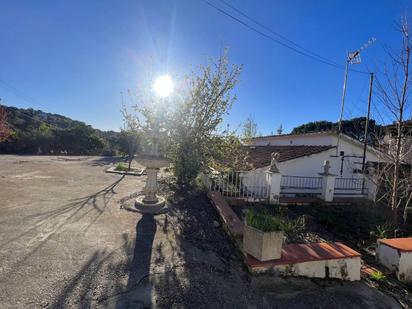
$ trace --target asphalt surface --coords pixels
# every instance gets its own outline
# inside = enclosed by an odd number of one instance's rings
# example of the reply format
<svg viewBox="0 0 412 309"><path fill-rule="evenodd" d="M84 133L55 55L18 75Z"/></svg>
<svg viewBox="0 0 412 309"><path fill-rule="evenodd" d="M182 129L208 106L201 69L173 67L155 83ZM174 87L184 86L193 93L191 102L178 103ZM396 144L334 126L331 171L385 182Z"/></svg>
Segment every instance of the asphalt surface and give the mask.
<svg viewBox="0 0 412 309"><path fill-rule="evenodd" d="M145 176L125 176L103 173L114 160L105 158L94 157L0 156L0 308L284 308L398 308L399 304L395 300L368 286L363 282L356 283L301 279L285 279L268 276L251 277L245 270L239 257L221 227L216 227L212 221L219 219L204 195L176 194L172 196L170 204L171 211L167 214L154 217L141 215L121 208L133 205L133 198L144 188Z"/></svg>

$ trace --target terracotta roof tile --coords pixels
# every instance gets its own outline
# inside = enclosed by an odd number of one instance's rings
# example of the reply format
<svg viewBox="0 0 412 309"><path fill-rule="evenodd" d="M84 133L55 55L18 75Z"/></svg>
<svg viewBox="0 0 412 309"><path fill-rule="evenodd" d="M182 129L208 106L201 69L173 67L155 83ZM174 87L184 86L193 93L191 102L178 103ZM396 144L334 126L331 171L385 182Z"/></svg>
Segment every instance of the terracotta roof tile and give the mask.
<svg viewBox="0 0 412 309"><path fill-rule="evenodd" d="M265 261L259 261L248 254L246 257L246 262L250 268L261 267L265 267L269 268L278 265L293 264L325 260L340 259L360 257L361 254L340 242L330 243L321 242L323 243L295 244L283 245L281 258L277 260Z"/></svg>
<svg viewBox="0 0 412 309"><path fill-rule="evenodd" d="M407 252L412 252L412 237L409 237L405 238L401 238L383 239L379 239L378 242L384 244L400 251Z"/></svg>
<svg viewBox="0 0 412 309"><path fill-rule="evenodd" d="M300 146L244 146L248 148L249 158L249 163L253 164L254 168L259 168L269 166L271 161L271 154L275 152L280 154L279 162L282 162L310 155L319 153L336 147L334 146L322 146L324 145L316 146L307 146L304 145Z"/></svg>

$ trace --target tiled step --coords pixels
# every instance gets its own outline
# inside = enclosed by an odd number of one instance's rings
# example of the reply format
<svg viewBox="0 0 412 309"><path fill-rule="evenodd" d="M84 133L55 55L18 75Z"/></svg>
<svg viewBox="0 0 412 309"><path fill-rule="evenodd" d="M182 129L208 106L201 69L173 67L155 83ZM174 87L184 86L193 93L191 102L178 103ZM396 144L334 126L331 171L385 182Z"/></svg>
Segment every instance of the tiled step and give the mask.
<svg viewBox="0 0 412 309"><path fill-rule="evenodd" d="M353 281L360 280L361 254L341 243L322 243L300 244L292 244L284 245L282 249L282 255L280 259L276 260L261 262L249 255L246 256L246 262L249 268L253 272L260 272L272 270L278 272L283 275L302 276L320 278L335 278Z"/></svg>

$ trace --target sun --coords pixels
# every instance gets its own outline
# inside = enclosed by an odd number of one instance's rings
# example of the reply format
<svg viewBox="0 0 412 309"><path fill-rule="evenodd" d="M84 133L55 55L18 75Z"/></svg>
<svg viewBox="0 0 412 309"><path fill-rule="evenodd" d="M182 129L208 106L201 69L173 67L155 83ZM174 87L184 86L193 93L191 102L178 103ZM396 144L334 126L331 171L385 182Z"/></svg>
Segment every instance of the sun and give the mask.
<svg viewBox="0 0 412 309"><path fill-rule="evenodd" d="M166 97L170 95L173 92L174 86L172 78L168 75L162 75L156 79L154 83L153 88L156 94L161 97Z"/></svg>

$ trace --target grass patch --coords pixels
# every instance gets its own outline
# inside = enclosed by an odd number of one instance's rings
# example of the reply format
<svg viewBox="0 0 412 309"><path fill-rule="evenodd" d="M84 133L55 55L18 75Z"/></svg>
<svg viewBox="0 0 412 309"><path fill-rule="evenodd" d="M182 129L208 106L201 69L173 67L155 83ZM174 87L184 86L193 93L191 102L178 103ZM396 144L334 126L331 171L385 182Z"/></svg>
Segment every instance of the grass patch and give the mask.
<svg viewBox="0 0 412 309"><path fill-rule="evenodd" d="M115 169L117 171L129 171L128 166L125 164L120 162L116 164Z"/></svg>
<svg viewBox="0 0 412 309"><path fill-rule="evenodd" d="M246 213L246 222L248 225L265 232L277 231L281 230L285 232L286 235L292 235L301 232L305 228L306 224L306 220L305 216L300 216L294 219L290 219L284 215L284 210L281 206L277 205L268 205L260 209L248 210Z"/></svg>
<svg viewBox="0 0 412 309"><path fill-rule="evenodd" d="M264 232L271 232L278 231L282 230L283 224L281 218L272 216L271 215L267 213L259 212L248 211L246 215L246 224L257 229Z"/></svg>

